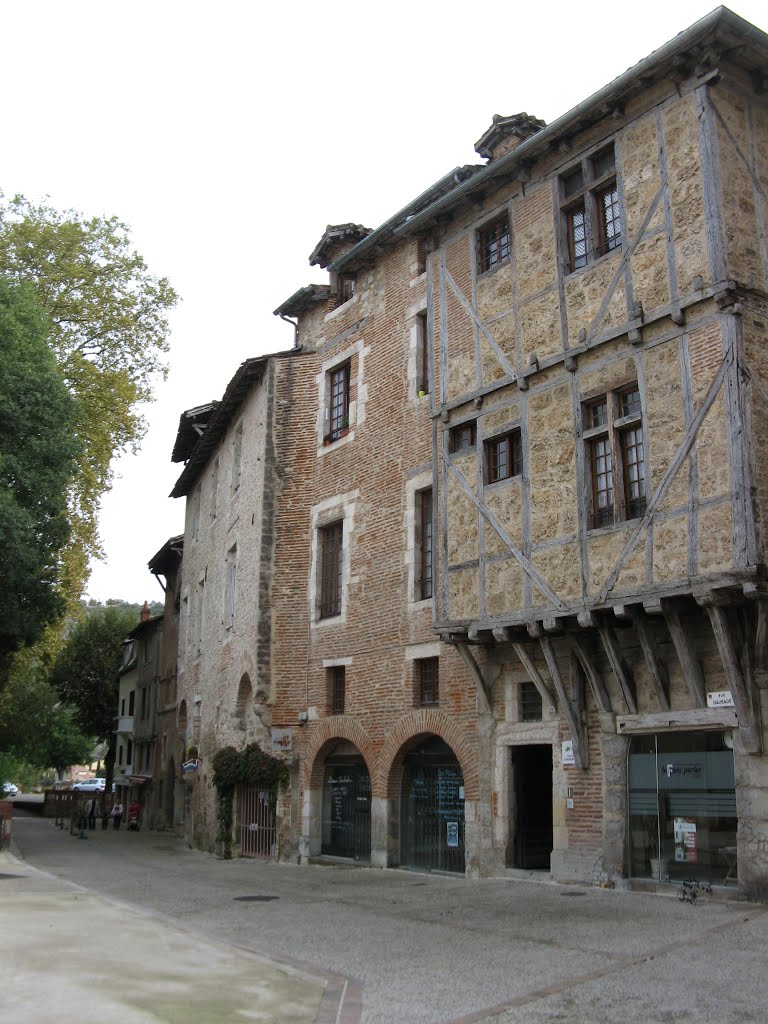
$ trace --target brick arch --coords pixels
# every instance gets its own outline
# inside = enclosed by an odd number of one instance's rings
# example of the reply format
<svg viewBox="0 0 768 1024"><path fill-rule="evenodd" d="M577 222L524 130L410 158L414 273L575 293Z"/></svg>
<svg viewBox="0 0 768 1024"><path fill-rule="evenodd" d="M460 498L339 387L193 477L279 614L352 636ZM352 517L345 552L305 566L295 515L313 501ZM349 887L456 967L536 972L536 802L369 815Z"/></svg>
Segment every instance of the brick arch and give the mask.
<svg viewBox="0 0 768 1024"><path fill-rule="evenodd" d="M234 711L235 715L242 718L245 714L248 701L253 697L253 689L249 675L246 671L241 677L235 702Z"/></svg>
<svg viewBox="0 0 768 1024"><path fill-rule="evenodd" d="M393 799L399 798L403 761L418 739L431 735L439 736L452 749L461 767L467 800L479 800L479 784L476 752L470 737L458 724L438 709L430 709L416 711L402 718L389 735L380 755L381 792L376 794Z"/></svg>
<svg viewBox="0 0 768 1024"><path fill-rule="evenodd" d="M322 785L325 754L325 748L332 742L347 740L355 745L366 763L372 780L376 762L376 750L370 736L357 720L346 716L332 716L317 723L313 728L306 752L305 767L309 788L318 788Z"/></svg>
<svg viewBox="0 0 768 1024"><path fill-rule="evenodd" d="M186 700L182 699L178 706L177 713L177 731L179 736L186 742L186 734L188 726L188 713Z"/></svg>

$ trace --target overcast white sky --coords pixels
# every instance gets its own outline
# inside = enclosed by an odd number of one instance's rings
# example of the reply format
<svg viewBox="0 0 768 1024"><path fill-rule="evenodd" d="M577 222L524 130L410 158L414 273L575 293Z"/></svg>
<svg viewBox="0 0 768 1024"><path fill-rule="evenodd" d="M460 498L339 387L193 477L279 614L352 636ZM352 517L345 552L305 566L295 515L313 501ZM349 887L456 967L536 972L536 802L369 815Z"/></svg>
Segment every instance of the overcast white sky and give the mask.
<svg viewBox="0 0 768 1024"><path fill-rule="evenodd" d="M506 0L451 4L441 0L392 0L388 3L289 3L72 0L6 1L0 5L3 37L0 86L4 98L0 189L92 215L114 214L131 226L133 241L155 274L168 276L184 300L173 316L169 378L157 386L155 403L146 409L149 429L140 454L119 459L117 484L103 502L101 533L107 560L94 566L87 594L97 598L162 599L161 589L145 565L169 536L183 532L183 501L166 498L181 469L169 460L181 411L219 397L242 359L292 345L292 329L271 312L301 285L328 278L306 261L327 224L353 221L373 228L458 164L481 162L472 148L495 114L530 113L550 122L714 8L709 0L662 0L606 5L605 0L517 5ZM735 13L768 30L766 0L739 0Z"/></svg>

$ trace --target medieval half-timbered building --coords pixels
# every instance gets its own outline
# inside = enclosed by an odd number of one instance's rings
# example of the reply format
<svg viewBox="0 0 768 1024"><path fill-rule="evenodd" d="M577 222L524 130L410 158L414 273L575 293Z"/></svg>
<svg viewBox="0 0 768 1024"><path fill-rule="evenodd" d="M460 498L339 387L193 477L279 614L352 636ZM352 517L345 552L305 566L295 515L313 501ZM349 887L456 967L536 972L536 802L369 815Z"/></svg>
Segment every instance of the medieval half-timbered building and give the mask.
<svg viewBox="0 0 768 1024"><path fill-rule="evenodd" d="M764 897L768 894L768 760L766 752L768 592L764 524L768 510L768 37L721 7L548 126L528 113L496 118L475 146L484 164L456 168L374 231L351 224L329 226L309 259L329 272L329 282L301 287L274 312L295 326L294 349L241 366L223 400L182 416L176 455L187 463L174 493L187 498L181 614L179 730L203 755L225 740L270 743L292 767L275 844L285 857L350 857L371 864L488 874L542 870L561 880L648 885L695 877ZM211 827L212 803L200 803L200 834Z"/></svg>

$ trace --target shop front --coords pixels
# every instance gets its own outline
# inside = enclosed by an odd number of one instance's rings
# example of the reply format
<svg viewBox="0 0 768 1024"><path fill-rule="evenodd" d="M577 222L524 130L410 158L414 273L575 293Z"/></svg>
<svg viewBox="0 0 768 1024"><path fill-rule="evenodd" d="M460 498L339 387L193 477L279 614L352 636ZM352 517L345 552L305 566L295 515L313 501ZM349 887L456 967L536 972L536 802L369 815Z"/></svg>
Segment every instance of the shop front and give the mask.
<svg viewBox="0 0 768 1024"><path fill-rule="evenodd" d="M720 885L737 885L736 837L737 823L732 737L729 731L665 733L632 737L629 749L628 779L629 795L629 848L631 877L663 881L698 880Z"/></svg>
<svg viewBox="0 0 768 1024"><path fill-rule="evenodd" d="M401 865L417 869L463 873L465 869L465 836L464 785L461 767L451 748L436 736L408 754L404 760L401 805Z"/></svg>
<svg viewBox="0 0 768 1024"><path fill-rule="evenodd" d="M366 862L370 860L371 844L371 787L368 769L362 756L330 756L325 765L322 798L322 828L321 853L325 855L343 857Z"/></svg>

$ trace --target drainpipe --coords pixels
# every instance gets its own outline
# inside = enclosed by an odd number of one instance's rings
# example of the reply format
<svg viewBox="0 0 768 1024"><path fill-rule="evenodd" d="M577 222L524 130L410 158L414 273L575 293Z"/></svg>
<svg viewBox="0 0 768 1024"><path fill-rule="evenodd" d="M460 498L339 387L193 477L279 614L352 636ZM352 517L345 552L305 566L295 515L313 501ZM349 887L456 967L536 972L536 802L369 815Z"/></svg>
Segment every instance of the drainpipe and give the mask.
<svg viewBox="0 0 768 1024"><path fill-rule="evenodd" d="M294 329L294 339L293 348L298 350L298 322L292 320L287 316L283 314L280 314L280 318L291 325Z"/></svg>

